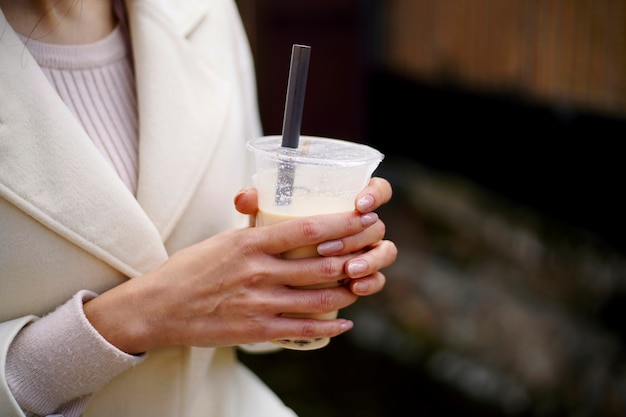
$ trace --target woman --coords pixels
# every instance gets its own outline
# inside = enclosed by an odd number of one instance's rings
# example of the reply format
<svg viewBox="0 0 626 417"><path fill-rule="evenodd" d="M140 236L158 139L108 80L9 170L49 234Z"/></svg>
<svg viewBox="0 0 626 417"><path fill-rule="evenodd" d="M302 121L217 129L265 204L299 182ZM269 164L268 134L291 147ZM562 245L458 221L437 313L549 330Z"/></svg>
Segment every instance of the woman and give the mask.
<svg viewBox="0 0 626 417"><path fill-rule="evenodd" d="M245 141L260 135L252 61L236 6L231 0L96 0L0 0L0 415L5 416L59 415L74 416L239 416L294 416L273 393L236 359L236 346L286 338L334 337L352 328L352 322L342 319L323 321L280 317L282 312L318 313L340 309L381 290L386 277L379 271L396 260L396 245L384 239L384 225L373 211L392 197L388 181L376 177L356 199L354 212L317 216L261 228L243 227L257 211L255 189L245 187L252 173ZM278 258L279 252L316 243L321 258L291 261ZM347 279L344 287L319 290L296 290L295 286L340 280Z"/></svg>

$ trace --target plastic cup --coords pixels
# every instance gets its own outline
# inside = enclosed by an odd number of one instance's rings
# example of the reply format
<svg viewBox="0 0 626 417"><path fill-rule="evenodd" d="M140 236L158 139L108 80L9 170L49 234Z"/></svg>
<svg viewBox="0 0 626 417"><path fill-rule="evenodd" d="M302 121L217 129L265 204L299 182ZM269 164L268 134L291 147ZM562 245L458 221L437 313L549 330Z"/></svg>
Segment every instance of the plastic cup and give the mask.
<svg viewBox="0 0 626 417"><path fill-rule="evenodd" d="M355 210L355 196L367 185L372 174L385 156L370 146L343 140L311 136L300 136L298 148L281 147L282 137L277 135L258 138L248 141L248 148L254 152L256 164L255 183L258 193L259 211L257 215L257 226L264 226L299 217L321 214L350 211ZM272 343L294 350L310 350L325 347L329 342L329 338L317 339L289 339L272 341ZM293 259L319 256L315 245L291 250L280 255L284 258ZM287 312L282 316L293 317L308 317L325 320L336 318L338 311L325 314L291 314ZM302 288L322 288L340 285L326 283Z"/></svg>

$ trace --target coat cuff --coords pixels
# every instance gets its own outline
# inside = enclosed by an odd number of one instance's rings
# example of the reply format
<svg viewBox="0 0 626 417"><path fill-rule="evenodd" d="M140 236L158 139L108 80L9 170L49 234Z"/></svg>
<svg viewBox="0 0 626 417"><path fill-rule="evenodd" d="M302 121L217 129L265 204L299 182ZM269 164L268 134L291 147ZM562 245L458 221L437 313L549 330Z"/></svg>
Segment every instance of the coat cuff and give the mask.
<svg viewBox="0 0 626 417"><path fill-rule="evenodd" d="M27 316L0 323L0 410L2 410L3 417L25 417L18 403L8 385L6 374L7 356L11 343L21 329L36 320L37 316Z"/></svg>

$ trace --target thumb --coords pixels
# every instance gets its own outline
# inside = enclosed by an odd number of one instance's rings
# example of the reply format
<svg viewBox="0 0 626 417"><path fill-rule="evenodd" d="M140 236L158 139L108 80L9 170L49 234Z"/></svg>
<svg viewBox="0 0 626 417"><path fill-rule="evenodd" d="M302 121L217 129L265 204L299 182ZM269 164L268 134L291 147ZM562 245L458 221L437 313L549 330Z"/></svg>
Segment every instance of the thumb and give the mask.
<svg viewBox="0 0 626 417"><path fill-rule="evenodd" d="M237 193L234 199L234 203L236 210L243 214L253 215L257 213L258 207L258 197L257 190L253 187L246 187Z"/></svg>

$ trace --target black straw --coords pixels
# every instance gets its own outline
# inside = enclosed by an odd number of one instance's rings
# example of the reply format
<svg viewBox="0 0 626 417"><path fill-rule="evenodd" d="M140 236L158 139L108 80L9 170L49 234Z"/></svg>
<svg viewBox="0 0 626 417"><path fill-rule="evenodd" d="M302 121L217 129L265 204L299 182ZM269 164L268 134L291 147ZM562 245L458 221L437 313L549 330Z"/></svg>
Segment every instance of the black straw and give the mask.
<svg viewBox="0 0 626 417"><path fill-rule="evenodd" d="M283 131L281 147L297 149L299 144L300 133L309 63L310 55L310 46L294 44L292 50L283 124ZM275 205L282 206L291 204L295 173L295 165L289 161L284 161L279 163L275 199Z"/></svg>
<svg viewBox="0 0 626 417"><path fill-rule="evenodd" d="M293 44L292 51L287 91L283 123L282 140L282 147L298 148L299 140L307 79L311 47L306 45Z"/></svg>

